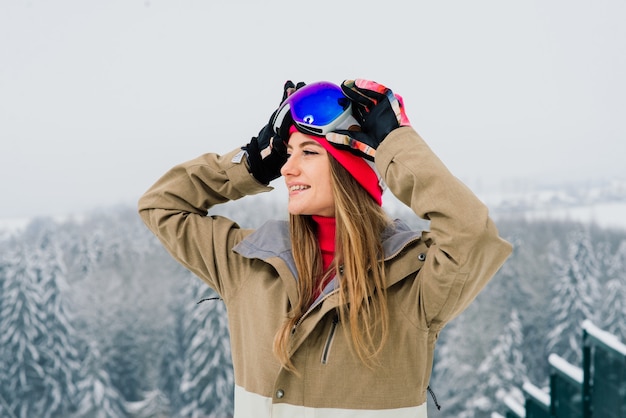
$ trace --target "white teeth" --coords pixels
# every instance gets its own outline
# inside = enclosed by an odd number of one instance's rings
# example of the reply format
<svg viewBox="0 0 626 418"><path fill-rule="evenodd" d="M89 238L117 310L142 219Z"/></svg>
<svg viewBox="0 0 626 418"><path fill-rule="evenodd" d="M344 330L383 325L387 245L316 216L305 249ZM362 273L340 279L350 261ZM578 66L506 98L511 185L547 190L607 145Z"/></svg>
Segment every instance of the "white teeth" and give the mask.
<svg viewBox="0 0 626 418"><path fill-rule="evenodd" d="M307 189L311 187L310 186L302 185L294 185L289 188L290 191L294 191Z"/></svg>

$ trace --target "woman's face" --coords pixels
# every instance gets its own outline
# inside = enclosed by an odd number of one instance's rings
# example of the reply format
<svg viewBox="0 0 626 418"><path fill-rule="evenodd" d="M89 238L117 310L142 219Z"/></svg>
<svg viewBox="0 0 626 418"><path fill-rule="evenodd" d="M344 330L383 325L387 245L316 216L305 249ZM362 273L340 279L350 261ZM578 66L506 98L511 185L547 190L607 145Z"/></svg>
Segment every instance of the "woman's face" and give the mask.
<svg viewBox="0 0 626 418"><path fill-rule="evenodd" d="M318 142L299 132L291 134L287 148L289 158L282 168L281 173L284 178L289 194L288 213L295 215L316 215L330 217L335 216L334 205L334 197L332 192L330 164L327 152Z"/></svg>

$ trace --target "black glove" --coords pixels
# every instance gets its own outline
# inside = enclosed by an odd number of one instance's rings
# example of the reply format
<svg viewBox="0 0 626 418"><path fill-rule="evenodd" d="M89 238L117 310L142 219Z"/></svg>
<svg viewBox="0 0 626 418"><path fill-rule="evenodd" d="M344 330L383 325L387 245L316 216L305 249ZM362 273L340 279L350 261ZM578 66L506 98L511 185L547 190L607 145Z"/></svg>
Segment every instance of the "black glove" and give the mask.
<svg viewBox="0 0 626 418"><path fill-rule="evenodd" d="M286 144L274 131L269 123L262 128L257 137L253 137L250 142L242 148L247 151L248 157L249 169L252 175L261 183L266 185L276 178L280 177L280 170L287 160L287 151Z"/></svg>
<svg viewBox="0 0 626 418"><path fill-rule="evenodd" d="M326 134L326 139L337 148L347 149L355 154L370 160L374 161L376 150L389 133L400 126L409 126L410 123L405 113L402 99L399 95L395 95L389 88L373 81L358 79L344 81L341 86L344 93L352 102L353 115L361 127L361 131L354 131L340 130Z"/></svg>
<svg viewBox="0 0 626 418"><path fill-rule="evenodd" d="M278 109L272 113L268 123L260 131L257 137L253 137L250 142L241 148L247 152L248 156L249 169L252 175L261 183L266 185L276 178L280 177L280 171L287 159L287 150L285 141L277 134L273 131L271 123ZM292 81L288 80L284 86L281 104L290 95L305 84L301 82L295 85Z"/></svg>

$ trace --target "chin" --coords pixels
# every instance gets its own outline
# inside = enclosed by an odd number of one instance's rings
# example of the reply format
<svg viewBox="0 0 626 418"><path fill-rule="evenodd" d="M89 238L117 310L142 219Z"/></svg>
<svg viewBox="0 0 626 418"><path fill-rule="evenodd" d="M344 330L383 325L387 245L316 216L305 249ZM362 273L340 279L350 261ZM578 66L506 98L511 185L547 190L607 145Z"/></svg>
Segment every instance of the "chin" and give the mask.
<svg viewBox="0 0 626 418"><path fill-rule="evenodd" d="M288 210L288 213L291 215L301 216L312 215L312 214L306 211L296 210Z"/></svg>

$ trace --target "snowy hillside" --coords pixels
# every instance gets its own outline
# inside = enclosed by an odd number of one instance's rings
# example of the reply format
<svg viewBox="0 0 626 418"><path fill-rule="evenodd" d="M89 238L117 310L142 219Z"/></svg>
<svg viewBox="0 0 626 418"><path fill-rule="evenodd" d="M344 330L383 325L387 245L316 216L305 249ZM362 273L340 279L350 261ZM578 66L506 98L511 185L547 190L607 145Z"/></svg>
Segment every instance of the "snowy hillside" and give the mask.
<svg viewBox="0 0 626 418"><path fill-rule="evenodd" d="M7 238L13 234L23 230L30 221L30 219L26 218L9 218L7 219L0 219L0 239Z"/></svg>
<svg viewBox="0 0 626 418"><path fill-rule="evenodd" d="M220 300L196 304L210 294L207 287L168 255L155 237L143 225L134 208L108 208L79 217L4 221L0 225L0 327L5 343L0 344L0 382L16 382L12 387L0 384L0 397L21 416L43 416L44 409L55 412L49 416L93 417L96 410L104 408L108 416L135 418L154 416L208 416L210 410L227 417L232 409L232 372L224 307ZM581 321L586 318L626 341L625 277L626 267L626 227L617 229L589 228L573 222L527 222L526 217L556 216L557 209L572 221L577 207L596 211L584 220L621 219L598 213L598 207L614 204L626 208L625 198L586 191L578 194L563 191L484 198L494 213L500 233L517 249L475 302L441 332L431 384L446 411L437 417L460 417L463 410L476 410L475 418L488 418L492 412L503 412L505 395L517 396L526 379L545 387L549 371L545 360L554 352L573 364L579 364ZM259 195L222 205L214 211L237 220L243 227L257 227L261 221L285 215L285 205L269 195ZM391 214L419 224L407 209L386 195L385 204ZM45 339L50 346L32 343ZM45 373L29 373L43 368Z"/></svg>
<svg viewBox="0 0 626 418"><path fill-rule="evenodd" d="M494 217L533 220L559 220L592 223L600 227L626 229L626 180L614 180L585 184L576 184L545 186L515 186L500 191L488 190L480 191L481 187L472 188L482 201L486 203ZM32 219L26 218L0 219L0 239L6 238L23 230ZM400 216L409 210L388 191L384 195L385 208L395 216ZM274 201L275 195L259 195L249 198L261 203L270 196ZM70 218L55 216L54 221L61 222L70 220L78 221L74 215ZM249 205L231 201L233 207L243 206L244 210ZM222 211L220 206L217 211Z"/></svg>
<svg viewBox="0 0 626 418"><path fill-rule="evenodd" d="M518 219L530 221L565 221L580 222L610 229L616 228L626 230L626 180L614 180L590 185L577 184L552 186L522 187L518 186L507 188L503 190L483 190L479 187L472 188L478 196L489 208L491 213L495 219ZM405 214L409 213L409 209L395 199L388 191L384 196L385 207L392 215L401 217Z"/></svg>
<svg viewBox="0 0 626 418"><path fill-rule="evenodd" d="M528 220L559 220L578 221L586 223L594 223L601 227L626 229L626 180L613 180L590 185L576 184L544 187L508 192L478 194L490 208L495 216L522 217Z"/></svg>

